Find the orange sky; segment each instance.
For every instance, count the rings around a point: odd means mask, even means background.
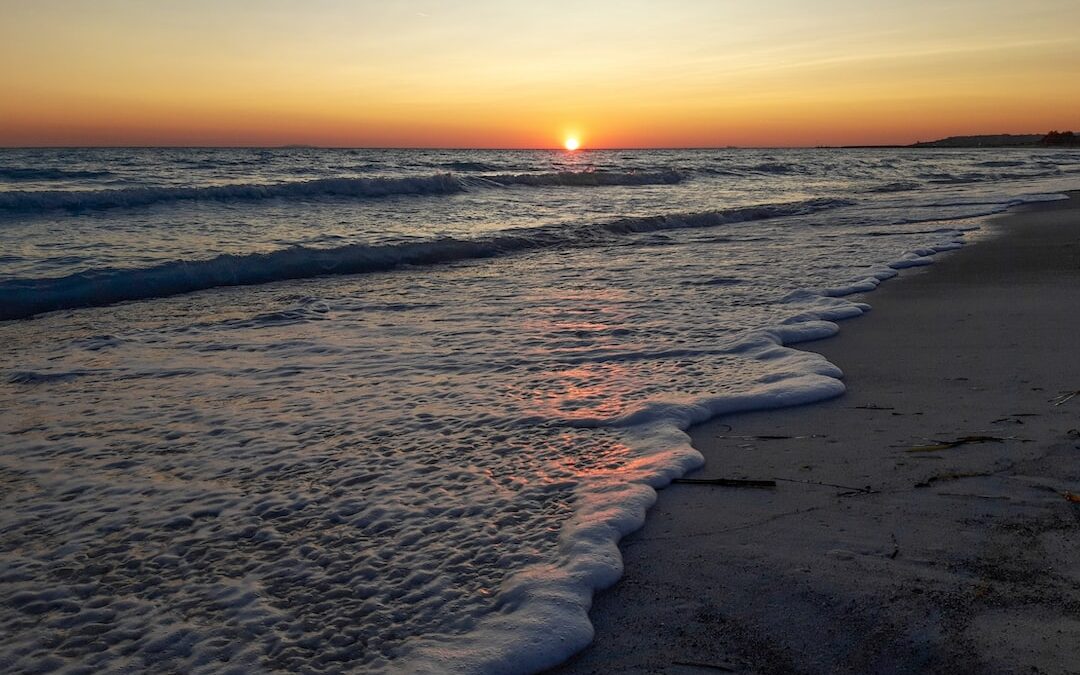
[[[192,0],[187,2],[0,0],[0,145],[260,145],[303,144],[374,147],[554,147],[572,132],[588,147],[774,146],[911,142],[954,134],[1043,132],[1080,126],[1080,3],[1075,0],[892,2],[880,0],[648,0],[351,2],[344,0]]]

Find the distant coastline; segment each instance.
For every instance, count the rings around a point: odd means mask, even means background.
[[[1002,134],[953,136],[931,141],[921,141],[907,145],[863,145],[841,146],[845,148],[997,148],[1052,147],[1080,147],[1080,136],[1070,131],[1061,132],[1051,131],[1046,134]]]

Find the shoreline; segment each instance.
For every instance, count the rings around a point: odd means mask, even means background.
[[[662,491],[643,528],[621,541],[625,575],[615,586],[596,595],[590,616],[597,631],[593,644],[553,672],[905,672],[935,670],[970,672],[1069,672],[1080,659],[1080,507],[1064,498],[1067,491],[1080,492],[1080,396],[1054,405],[1061,393],[1080,389],[1080,360],[1070,359],[1080,325],[1080,197],[1074,192],[1067,201],[1025,206],[989,220],[993,234],[952,253],[928,271],[902,272],[902,279],[868,294],[874,310],[827,340],[799,345],[800,350],[818,352],[845,371],[846,395],[810,406],[727,415],[691,429],[693,444],[707,459],[694,478],[781,479],[774,490],[674,484]]]

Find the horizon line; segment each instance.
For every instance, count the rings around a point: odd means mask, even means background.
[[[270,145],[247,144],[105,144],[67,145],[0,145],[0,149],[261,149],[349,149],[372,150],[443,150],[452,151],[475,150],[494,150],[498,151],[519,150],[552,150],[564,152],[576,152],[595,150],[658,150],[733,149],[787,149],[856,146],[826,145],[734,145],[671,146],[595,146],[581,147],[571,151],[560,145],[544,146],[518,146],[510,147],[488,146],[466,146],[406,145],[402,146],[382,145],[324,145],[304,143],[282,143]],[[879,144],[883,147],[890,146],[904,147],[906,144]]]
[[[11,150],[104,150],[140,149],[269,150],[377,150],[397,151],[412,150],[463,152],[461,151],[500,151],[537,151],[571,153],[606,151],[729,150],[789,150],[894,148],[899,149],[910,148],[917,149],[917,144],[925,141],[918,141],[908,144],[795,145],[763,145],[671,146],[627,146],[583,147],[570,151],[558,146],[544,147],[472,147],[437,146],[350,146],[298,144],[263,145],[149,145],[126,144],[112,145],[0,145],[0,151]]]
[[[924,141],[920,139],[909,143],[875,143],[788,145],[737,145],[733,144],[692,146],[591,146],[568,150],[561,146],[520,146],[516,147],[476,146],[472,147],[423,145],[401,146],[379,145],[371,146],[355,145],[324,145],[305,143],[282,143],[270,145],[248,144],[97,144],[75,145],[0,145],[0,150],[46,150],[123,149],[258,149],[271,150],[294,149],[347,150],[415,150],[448,151],[542,151],[569,152],[608,151],[681,150],[781,150],[818,149],[914,148],[924,143],[930,143],[957,138],[1028,136],[1046,136],[1048,132],[1027,132],[1023,133],[955,134]]]
[[[250,144],[246,145],[123,144],[79,145],[0,145],[0,151],[11,150],[33,150],[154,149],[289,150],[315,149],[320,150],[384,150],[393,151],[416,150],[439,151],[539,151],[568,153],[600,151],[735,150],[804,150],[827,149],[922,149],[919,144],[930,143],[956,138],[1000,137],[1005,136],[1045,136],[1045,133],[962,134],[942,137],[926,141],[920,140],[908,143],[832,144],[802,145],[729,145],[699,146],[611,146],[581,147],[571,151],[559,146],[539,147],[493,147],[417,146],[372,146],[322,145],[298,143],[287,143],[271,145]],[[999,150],[1011,146],[996,146]],[[935,149],[948,149],[946,146]]]

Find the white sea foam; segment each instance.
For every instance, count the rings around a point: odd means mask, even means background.
[[[704,459],[690,444],[686,428],[720,415],[801,405],[839,396],[844,391],[841,370],[816,353],[793,350],[788,346],[833,335],[840,329],[833,321],[860,316],[870,306],[817,295],[816,310],[807,311],[773,327],[743,338],[733,349],[769,366],[756,383],[740,393],[713,396],[682,403],[654,403],[612,421],[615,425],[629,427],[643,460],[605,479],[592,481],[579,490],[576,513],[563,528],[559,543],[562,563],[528,570],[510,579],[499,592],[513,610],[483,619],[467,636],[421,638],[415,641],[410,652],[392,665],[395,672],[439,673],[448,672],[475,673],[537,672],[558,664],[588,644],[594,636],[588,613],[594,593],[615,583],[623,572],[617,542],[643,524],[646,511],[656,500],[655,490],[703,464]],[[853,284],[848,291],[859,292],[860,287]]]
[[[810,402],[842,393],[839,370],[819,356],[783,346],[836,333],[835,320],[860,314],[866,306],[812,292],[792,295],[788,319],[760,330],[707,338],[678,350],[613,339],[601,327],[656,330],[672,310],[694,316],[704,298],[689,290],[679,302],[636,320],[616,319],[629,306],[592,313],[583,298],[541,304],[527,313],[568,312],[567,321],[537,326],[520,340],[518,349],[540,338],[554,351],[540,383],[531,380],[521,358],[510,360],[525,378],[487,394],[441,385],[432,393],[427,376],[396,382],[403,399],[420,406],[415,417],[365,403],[370,386],[343,388],[330,400],[294,402],[280,394],[248,410],[246,430],[224,421],[210,425],[220,433],[190,438],[192,396],[226,400],[254,395],[271,383],[320,389],[355,367],[355,351],[318,349],[353,333],[341,313],[372,313],[371,299],[350,309],[351,282],[338,298],[311,298],[289,310],[173,332],[166,330],[84,338],[63,360],[81,361],[79,353],[129,354],[120,372],[57,370],[12,376],[24,405],[48,406],[61,382],[73,387],[64,397],[101,396],[104,382],[129,383],[108,393],[93,415],[109,425],[154,425],[168,432],[140,431],[158,442],[117,452],[85,451],[114,437],[91,429],[77,447],[61,442],[25,448],[14,485],[36,484],[68,499],[56,503],[28,498],[19,518],[6,524],[16,542],[27,529],[63,523],[69,545],[57,558],[70,575],[64,585],[34,583],[53,565],[30,556],[11,560],[19,610],[55,616],[49,631],[73,621],[102,626],[101,666],[123,651],[133,666],[216,670],[224,657],[242,668],[332,667],[338,658],[393,672],[523,672],[551,666],[588,642],[592,635],[587,613],[593,591],[613,583],[622,571],[616,541],[640,525],[657,488],[701,463],[688,442],[683,430],[716,414]],[[389,430],[409,445],[442,428],[448,453],[386,451],[358,458],[339,453],[358,443],[370,453]],[[316,447],[277,448],[254,429],[287,421],[290,437],[324,429]],[[145,601],[132,605],[89,583],[97,565],[109,570],[112,586]],[[471,455],[466,469],[455,443],[509,445],[512,453]],[[42,483],[58,451],[83,471]],[[362,370],[389,374],[422,364],[407,354]],[[583,248],[569,270],[588,263],[602,284],[604,256]],[[423,414],[444,395],[455,395],[454,421]],[[662,259],[640,258],[679,277],[696,272],[669,268],[681,255],[669,248]],[[574,315],[589,316],[589,350],[576,345]],[[143,414],[128,400],[151,385],[157,402]],[[295,325],[325,333],[325,339],[284,342]],[[35,661],[43,658],[41,643],[28,635],[16,649]],[[400,296],[378,313],[385,318],[417,309]],[[351,408],[361,412],[368,428],[331,420]],[[470,351],[482,360],[463,368],[462,376],[492,357],[484,339]],[[104,535],[116,542],[86,560],[79,555]],[[472,322],[439,339],[474,341]],[[125,569],[133,546],[147,551],[145,563]],[[224,346],[226,354],[248,354],[234,366],[212,358]],[[150,592],[149,578],[187,580]],[[476,479],[492,470],[499,479],[494,492]],[[163,347],[170,367],[145,367]],[[454,298],[426,298],[435,307],[459,307]],[[428,352],[429,366],[449,377],[462,366],[442,370]],[[439,286],[456,277],[449,269],[434,275]],[[503,458],[531,457],[530,462],[502,467]],[[176,607],[198,612],[177,623]],[[60,653],[78,653],[80,642],[67,642]],[[388,278],[379,278],[388,295],[399,293]],[[529,393],[518,411],[511,392]],[[220,641],[202,625],[224,626]],[[492,363],[508,384],[519,379]],[[347,445],[330,442],[350,428]],[[466,292],[497,292],[501,283]],[[579,397],[592,386],[602,398]],[[323,617],[307,630],[305,616]],[[106,613],[87,615],[86,602]],[[175,478],[149,480],[160,471]]]

